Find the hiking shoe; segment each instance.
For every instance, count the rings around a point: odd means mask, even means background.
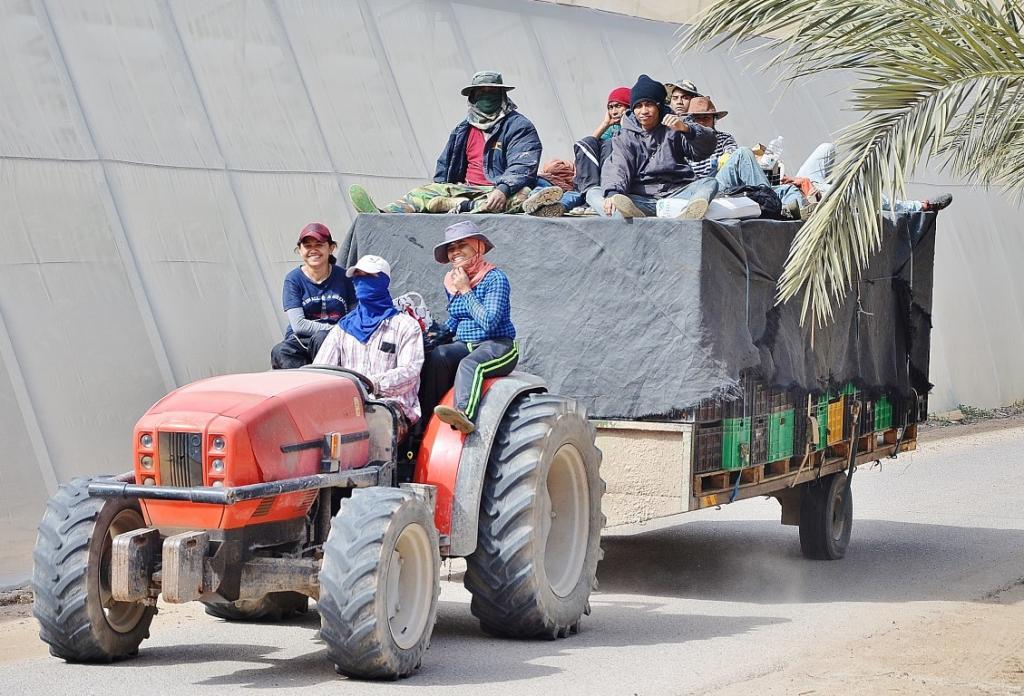
[[[566,213],[564,205],[560,202],[555,202],[536,209],[532,214],[533,216],[540,217],[561,217]]]
[[[350,199],[357,213],[367,213],[374,214],[382,212],[374,203],[367,192],[362,186],[356,185],[352,185],[349,189]]]
[[[642,218],[647,216],[628,196],[623,194],[614,194],[611,198],[616,210],[625,218]]]
[[[947,208],[952,202],[953,198],[951,194],[947,193],[943,193],[933,199],[930,199],[923,201],[922,209],[928,211],[938,211]]]
[[[677,217],[677,219],[689,219],[696,220],[703,219],[709,207],[709,201],[699,198],[697,198],[690,201],[686,207]]]
[[[462,202],[462,199],[450,197],[438,196],[427,201],[425,207],[426,212],[438,214],[441,213],[448,213],[457,210]]]
[[[476,430],[476,425],[461,411],[455,408],[440,405],[435,407],[434,412],[438,419],[465,434],[469,434]]]
[[[529,215],[534,215],[536,210],[544,206],[559,202],[563,194],[563,190],[557,186],[553,186],[533,190],[527,198],[523,201],[522,206],[523,212]]]

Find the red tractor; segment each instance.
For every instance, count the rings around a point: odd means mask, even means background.
[[[340,673],[359,678],[403,678],[419,667],[436,619],[441,557],[465,557],[472,610],[485,632],[497,636],[558,638],[576,632],[594,586],[600,548],[602,482],[593,428],[575,401],[546,393],[544,381],[521,372],[488,382],[479,412],[478,430],[468,437],[432,418],[414,462],[413,483],[398,484],[401,419],[390,404],[373,399],[364,376],[339,368],[313,368],[215,377],[182,387],[157,402],[134,427],[134,471],[121,476],[72,481],[53,494],[41,523],[34,556],[35,615],[52,654],[71,662],[105,662],[134,655],[149,632],[159,594],[170,604],[199,600],[211,615],[232,621],[279,619],[307,610],[309,598],[316,599],[328,655]]]

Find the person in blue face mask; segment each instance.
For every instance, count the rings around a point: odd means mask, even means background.
[[[418,322],[409,315],[396,309],[390,293],[391,268],[387,261],[376,255],[365,255],[346,271],[354,286],[357,305],[328,334],[314,360],[313,365],[334,365],[357,371],[370,379],[374,385],[373,394],[382,399],[395,402],[410,427],[418,421],[421,413],[418,397],[421,370],[424,360],[422,331]]]

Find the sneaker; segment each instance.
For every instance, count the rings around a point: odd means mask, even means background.
[[[930,199],[923,201],[922,209],[928,211],[938,211],[947,208],[952,203],[953,199],[952,195],[948,193],[943,193],[933,199]]]
[[[453,428],[465,434],[469,434],[476,430],[476,425],[461,411],[455,408],[440,405],[434,408],[434,414],[443,422],[448,424]]]
[[[540,217],[560,217],[565,215],[565,206],[560,202],[555,202],[536,209],[532,214],[533,216]]]
[[[584,206],[581,205],[573,208],[565,213],[566,216],[578,217],[596,215],[596,214],[588,205]]]
[[[448,213],[458,209],[463,199],[449,197],[439,196],[428,200],[425,206],[425,210],[429,213]]]
[[[625,218],[642,218],[647,216],[628,196],[623,194],[614,194],[611,198],[617,211]]]
[[[523,201],[522,206],[524,213],[531,215],[535,214],[536,210],[544,206],[559,202],[563,194],[563,190],[556,186],[534,189],[527,198]]]
[[[374,214],[382,212],[374,203],[367,192],[362,186],[356,185],[352,185],[349,189],[349,193],[351,201],[357,213],[365,213]]]
[[[709,207],[709,201],[699,198],[690,201],[686,207],[677,217],[677,219],[689,219],[696,220],[703,219]]]

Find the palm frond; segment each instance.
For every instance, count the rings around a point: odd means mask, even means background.
[[[1020,194],[1024,189],[1024,8],[1018,0],[995,3],[981,0],[721,0],[705,10],[682,36],[677,50],[727,45],[779,74],[784,83],[826,73],[851,74],[855,80],[848,104],[861,118],[840,133],[835,143],[841,155],[833,174],[832,188],[795,238],[777,291],[780,303],[803,293],[803,314],[823,323],[831,319],[833,303],[840,299],[880,243],[882,198],[901,198],[908,178],[922,159],[932,160],[957,176]]]

